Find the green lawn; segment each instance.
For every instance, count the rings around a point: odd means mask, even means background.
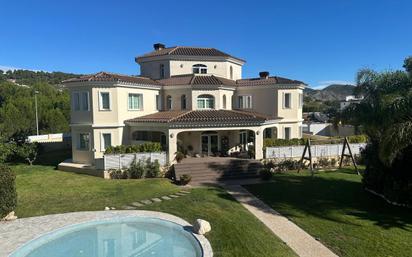
[[[293,173],[276,175],[270,183],[258,185],[252,185],[245,187],[251,192],[282,214],[288,217],[310,234],[321,241],[340,256],[357,256],[361,257],[370,256],[411,256],[412,244],[412,211],[392,206],[373,196],[363,190],[360,176],[354,174],[353,170],[342,170],[338,172],[327,172],[316,174],[313,178],[307,173]]]
[[[105,206],[111,206],[120,207],[131,202],[160,196],[173,193],[181,189],[165,179],[130,180],[105,180],[101,178],[53,170],[54,166],[46,166],[36,165],[31,167],[26,165],[15,165],[11,167],[17,175],[18,206],[16,212],[19,217],[24,217],[76,211],[103,210]],[[232,257],[245,256],[296,256],[291,250],[269,231],[266,227],[222,189],[214,188],[196,188],[191,190],[191,194],[175,199],[152,204],[144,209],[171,213],[192,222],[197,218],[202,218],[211,222],[212,230],[207,236],[211,243],[216,256]]]

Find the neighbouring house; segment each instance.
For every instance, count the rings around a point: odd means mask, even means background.
[[[340,102],[340,110],[343,110],[349,106],[349,105],[353,103],[356,104],[360,103],[363,99],[365,97],[361,96],[349,95],[350,96],[346,96],[345,100]]]
[[[72,107],[71,112],[72,158],[73,163],[93,165],[103,157],[105,150],[108,146],[136,144],[149,141],[160,142],[166,151],[168,161],[172,163],[178,150],[183,150],[194,156],[237,156],[249,150],[256,159],[263,159],[263,138],[300,138],[302,134],[302,120],[303,90],[305,86],[303,82],[270,75],[266,72],[260,72],[259,77],[253,78],[242,78],[242,67],[246,61],[213,48],[185,47],[166,47],[162,44],[154,44],[154,50],[135,58],[140,67],[140,76],[128,76],[105,72],[70,79],[63,82],[64,86],[70,90]]]

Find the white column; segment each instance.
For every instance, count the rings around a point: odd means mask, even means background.
[[[260,160],[258,159],[263,159],[263,129],[258,129],[254,131],[255,133],[255,159]]]
[[[174,161],[176,152],[177,152],[177,134],[176,132],[172,130],[168,130],[167,134],[166,132],[167,140],[168,152],[167,154],[168,158],[168,162],[170,163]]]

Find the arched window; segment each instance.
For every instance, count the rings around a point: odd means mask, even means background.
[[[160,77],[161,79],[165,78],[165,69],[164,64],[160,64]]]
[[[166,104],[168,105],[166,105],[168,110],[171,110],[172,108],[172,98],[169,94],[169,96],[167,96]]]
[[[186,95],[182,95],[181,98],[181,109],[184,110],[187,108],[186,99]]]
[[[221,105],[223,105],[223,109],[226,109],[226,95],[223,95],[223,101],[222,99],[223,104]]]
[[[202,64],[196,64],[192,66],[193,72],[195,74],[206,74],[207,72],[207,66]]]
[[[199,95],[197,99],[197,103],[198,109],[214,109],[214,97],[211,95]]]
[[[234,67],[230,66],[230,79],[234,80],[233,79],[233,68]]]

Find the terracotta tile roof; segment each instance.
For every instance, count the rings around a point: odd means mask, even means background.
[[[65,79],[62,83],[80,82],[93,81],[105,81],[122,82],[126,82],[139,84],[148,85],[155,85],[159,86],[162,85],[158,82],[145,77],[137,77],[118,74],[106,72],[100,72],[98,73],[89,75],[85,75],[77,78],[73,78],[66,80]]]
[[[270,76],[272,77],[264,78],[253,78],[241,79],[236,81],[237,85],[242,86],[251,86],[260,85],[279,84],[305,84],[304,82],[296,80],[293,80],[281,77],[275,76]]]
[[[141,56],[136,57],[136,60],[147,57],[163,56],[167,55],[174,56],[203,56],[226,57],[231,57],[239,60],[244,61],[244,60],[235,57],[214,48],[193,47],[181,46],[173,46],[175,47],[170,47],[164,48],[160,50],[155,50],[151,52],[145,54]]]
[[[169,78],[160,80],[158,80],[158,82],[166,86],[179,85],[217,85],[236,86],[236,82],[233,80],[228,79],[212,75],[201,75],[189,74],[187,75],[183,75],[173,76]]]
[[[179,124],[180,123],[189,123],[200,124],[209,123],[215,125],[231,123],[236,123],[247,124],[254,123],[252,124],[262,123],[268,120],[279,119],[276,117],[271,117],[260,113],[243,111],[237,110],[194,110],[190,111],[164,111],[128,120],[126,122],[136,123],[145,122],[154,122]]]

